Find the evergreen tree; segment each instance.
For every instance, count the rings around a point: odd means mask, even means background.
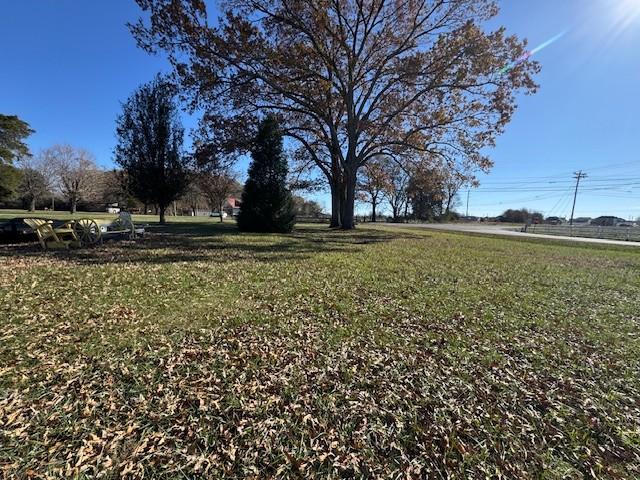
[[[123,112],[117,122],[118,144],[115,149],[115,159],[124,171],[128,189],[144,204],[153,204],[158,205],[161,225],[165,223],[165,212],[168,206],[182,194],[187,186],[188,159],[182,152],[184,130],[179,119],[178,107],[174,99],[174,89],[170,83],[159,76],[151,82],[140,87],[123,106]]]
[[[0,164],[0,201],[11,199],[15,195],[17,188],[21,182],[22,174],[21,170],[7,164]]]
[[[14,159],[29,156],[29,150],[24,140],[34,132],[26,122],[14,115],[8,115],[0,114],[0,164],[5,163],[11,164]]]
[[[286,184],[288,168],[283,152],[282,134],[275,117],[269,116],[262,121],[255,139],[252,151],[252,160],[242,196],[241,209],[238,218],[238,226],[241,231],[264,232],[291,232],[295,222],[295,214],[293,198]]]

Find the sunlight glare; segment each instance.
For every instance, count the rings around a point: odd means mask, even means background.
[[[634,24],[640,24],[638,21],[640,17],[640,0],[615,0],[613,3],[612,8],[615,18],[617,31],[625,30]]]

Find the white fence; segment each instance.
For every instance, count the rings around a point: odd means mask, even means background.
[[[536,224],[523,227],[522,232],[551,235],[569,236],[631,241],[640,241],[640,227],[608,227],[585,225],[586,226],[553,225]]]

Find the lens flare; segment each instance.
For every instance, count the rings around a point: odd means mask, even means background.
[[[567,31],[565,31],[558,34],[546,41],[539,45],[533,49],[526,52],[511,63],[502,68],[499,72],[499,74],[504,74],[518,65],[526,61],[532,56],[543,49],[554,43],[565,35]]]
[[[614,28],[617,34],[619,34],[632,27],[637,27],[640,16],[640,0],[617,0],[611,2],[609,8],[613,15],[615,24]]]

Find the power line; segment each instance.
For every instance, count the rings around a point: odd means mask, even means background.
[[[615,170],[621,167],[633,165],[640,167],[640,159],[616,164],[603,164],[587,168],[582,171],[589,173],[595,170]],[[521,177],[515,177],[515,180],[519,181],[522,180],[537,180],[552,179],[566,176],[575,172],[571,171],[565,171],[550,175],[539,176]],[[636,167],[631,170],[637,172]]]

